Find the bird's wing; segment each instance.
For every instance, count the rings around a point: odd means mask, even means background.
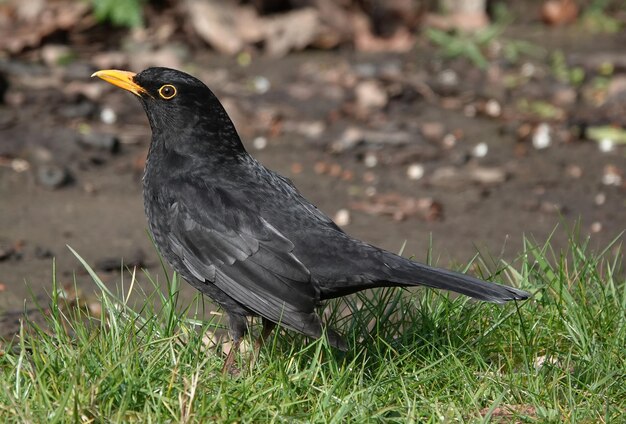
[[[182,261],[189,272],[199,280],[214,284],[228,295],[254,312],[266,318],[306,333],[303,317],[312,314],[319,298],[318,288],[311,282],[310,272],[293,254],[294,244],[262,217],[254,212],[252,204],[236,198],[226,190],[201,188],[186,184],[181,187],[170,207],[168,215],[169,225],[169,239],[173,251]]]

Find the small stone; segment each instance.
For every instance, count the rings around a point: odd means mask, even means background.
[[[493,117],[497,117],[501,115],[502,109],[500,103],[496,100],[494,99],[490,99],[485,105],[485,112],[488,116]]]
[[[550,127],[547,123],[542,123],[537,126],[534,132],[532,138],[532,143],[534,148],[539,150],[544,149],[550,146],[552,142],[551,131]]]
[[[100,114],[100,118],[102,122],[109,125],[114,124],[117,120],[117,115],[113,109],[109,107],[106,107],[101,110]]]
[[[591,224],[590,229],[592,233],[598,233],[601,231],[602,231],[603,226],[601,222],[596,221]]]
[[[27,171],[30,169],[30,163],[23,159],[17,158],[12,160],[11,161],[11,167],[14,171],[19,173]]]
[[[91,316],[95,317],[99,317],[102,316],[102,305],[100,302],[96,301],[91,301],[87,303],[87,307]]]
[[[613,164],[605,166],[602,178],[602,182],[604,185],[615,186],[620,186],[622,183],[622,176],[617,168]]]
[[[598,146],[600,151],[604,153],[608,153],[614,150],[615,146],[615,144],[613,140],[609,138],[603,138],[599,141]]]
[[[356,100],[359,107],[365,109],[375,109],[384,107],[388,101],[388,96],[381,84],[374,80],[367,80],[369,81],[364,81],[358,84],[355,89]]]
[[[453,188],[457,188],[466,185],[465,178],[461,174],[455,167],[449,166],[445,166],[435,169],[430,177],[430,182],[434,187]]]
[[[455,86],[459,84],[459,79],[458,75],[454,70],[450,69],[446,69],[438,74],[438,82],[445,86],[451,87]]]
[[[350,212],[346,209],[341,209],[334,215],[334,220],[337,225],[341,227],[346,226],[350,223]]]
[[[424,176],[425,172],[423,165],[419,164],[411,164],[407,169],[407,175],[409,179],[414,180],[418,180],[422,178]]]
[[[594,198],[594,201],[595,205],[600,206],[604,205],[606,201],[606,194],[602,192],[598,192]]]
[[[472,156],[476,157],[477,158],[481,158],[486,156],[488,152],[488,147],[487,143],[483,142],[481,142],[474,146],[472,150]]]
[[[267,93],[270,89],[271,88],[271,84],[269,80],[265,77],[261,76],[258,76],[253,79],[253,84],[255,91],[259,94],[263,94]]]
[[[456,144],[457,142],[457,138],[454,134],[450,133],[444,136],[442,141],[444,148],[449,149],[453,148]]]
[[[470,176],[473,181],[482,184],[497,184],[506,181],[507,176],[505,171],[500,168],[496,167],[477,167],[470,170]]]
[[[365,167],[372,168],[378,165],[378,159],[376,155],[372,152],[369,152],[365,155],[364,160]]]
[[[262,136],[259,136],[253,139],[253,147],[257,150],[262,150],[266,148],[268,143],[267,138]]]
[[[338,153],[351,149],[363,141],[364,136],[362,131],[358,128],[354,127],[347,127],[344,131],[339,139],[331,144],[331,151]]]
[[[39,184],[47,188],[54,189],[59,188],[66,184],[69,180],[69,174],[66,169],[56,164],[49,163],[47,164],[43,164],[38,167],[36,173],[36,178]]]
[[[524,78],[529,78],[533,77],[536,73],[537,69],[535,65],[530,62],[526,62],[521,66],[520,71],[521,76],[526,77]]]

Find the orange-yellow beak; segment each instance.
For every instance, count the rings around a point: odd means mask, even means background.
[[[129,91],[138,96],[147,93],[145,89],[136,83],[135,84],[134,78],[136,74],[132,72],[117,70],[101,70],[90,75],[93,77],[99,77],[105,81],[123,89]]]

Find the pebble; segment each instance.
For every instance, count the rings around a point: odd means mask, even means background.
[[[43,164],[38,167],[36,173],[36,178],[39,184],[47,188],[54,189],[59,188],[66,184],[69,180],[69,174],[66,169],[56,164],[49,163],[47,164]]]
[[[257,150],[262,150],[266,148],[268,143],[267,138],[262,136],[259,136],[253,139],[253,147]]]
[[[500,168],[496,167],[477,167],[470,170],[470,176],[473,181],[483,184],[494,184],[501,183],[505,181],[507,177],[506,172]]]
[[[459,79],[458,75],[454,70],[450,69],[446,69],[444,70],[438,74],[438,81],[442,84],[446,86],[454,86],[458,85],[459,81]]]
[[[253,84],[255,91],[259,94],[263,94],[267,93],[270,89],[271,88],[271,84],[269,80],[265,77],[261,76],[258,76],[253,79]]]
[[[600,151],[604,153],[608,153],[614,150],[615,146],[615,144],[613,140],[609,138],[603,138],[599,141],[598,146]]]
[[[376,155],[372,152],[369,152],[365,155],[364,159],[364,163],[366,167],[371,168],[376,167],[378,163],[378,159]]]
[[[449,149],[453,148],[456,144],[457,142],[457,138],[454,134],[450,133],[444,136],[442,141],[443,143],[444,148]]]
[[[375,109],[384,107],[388,101],[388,95],[380,83],[374,80],[361,81],[356,87],[355,90],[356,99],[358,106],[364,109]]]
[[[117,115],[115,111],[111,108],[109,107],[105,107],[101,110],[100,115],[100,120],[104,123],[109,125],[114,124],[117,120]]]
[[[354,147],[362,141],[363,141],[363,132],[359,129],[355,127],[347,127],[344,131],[338,140],[331,144],[331,150],[337,153],[345,151],[350,149]]]
[[[24,159],[16,158],[11,161],[11,167],[14,171],[19,173],[27,171],[30,169],[30,163]]]
[[[494,99],[490,99],[485,105],[485,113],[490,117],[497,117],[501,115],[502,109],[501,105],[498,101]]]
[[[459,188],[464,187],[473,182],[485,185],[497,184],[506,181],[507,175],[503,169],[496,167],[477,167],[460,170],[452,166],[443,166],[434,171],[430,179],[430,183],[435,187],[454,188]]]
[[[604,185],[615,186],[620,186],[622,183],[622,177],[619,172],[617,168],[613,164],[605,166],[602,178],[602,182]]]
[[[600,192],[595,195],[594,200],[595,205],[600,206],[604,205],[606,201],[606,194],[602,192]]]
[[[336,213],[334,217],[334,220],[337,225],[341,227],[346,226],[350,223],[350,212],[346,209],[341,209],[336,212]]]
[[[425,172],[424,166],[420,164],[411,164],[407,169],[407,175],[409,179],[414,180],[419,180],[424,176]]]
[[[534,132],[532,138],[532,143],[534,148],[539,150],[544,149],[550,146],[552,142],[551,131],[550,127],[547,123],[542,123],[537,126]]]
[[[532,78],[536,73],[537,69],[535,65],[530,62],[526,62],[521,66],[520,71],[521,76],[525,77],[526,78]]]
[[[592,233],[598,233],[601,231],[602,231],[603,226],[601,222],[596,221],[591,224],[590,229]]]
[[[472,150],[472,156],[476,157],[477,158],[481,158],[486,156],[488,152],[488,147],[487,143],[483,142],[482,142],[475,145]]]

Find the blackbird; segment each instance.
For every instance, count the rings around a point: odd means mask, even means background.
[[[247,330],[249,316],[261,316],[264,330],[257,341],[257,347],[277,324],[317,339],[325,333],[315,308],[323,301],[370,288],[386,286],[423,286],[454,291],[481,300],[498,303],[529,298],[529,293],[518,289],[480,280],[465,274],[428,266],[402,257],[349,236],[313,204],[303,197],[290,180],[266,168],[247,153],[230,118],[213,92],[198,79],[178,70],[154,67],[138,73],[116,70],[101,70],[92,75],[135,94],[145,109],[153,133],[143,177],[144,206],[150,229],[159,252],[179,274],[198,290],[212,298],[227,313],[233,346],[224,363],[224,370],[230,371],[234,363],[234,354]],[[339,334],[327,327],[325,334],[331,346],[345,350],[347,345]]]

